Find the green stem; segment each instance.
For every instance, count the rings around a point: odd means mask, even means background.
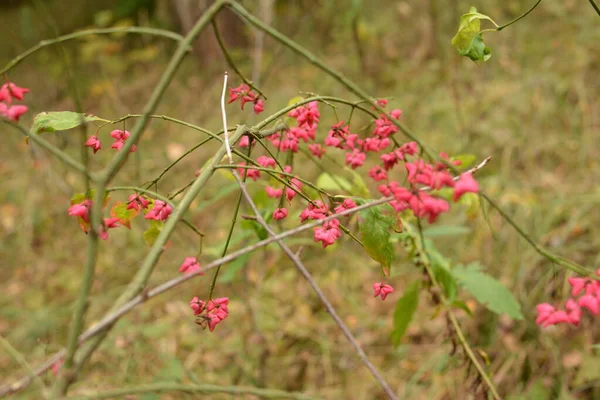
[[[83,330],[86,311],[89,305],[89,297],[94,279],[98,250],[99,229],[101,229],[102,219],[102,206],[104,199],[105,182],[101,181],[96,184],[93,202],[91,206],[90,230],[88,233],[88,245],[86,259],[80,291],[76,304],[72,322],[70,326],[64,362],[59,377],[53,387],[53,394],[55,397],[60,396],[64,396],[70,385],[75,379],[80,369],[80,365],[74,365],[74,358],[78,345],[78,338]]]
[[[227,0],[216,0],[212,6],[205,11],[184,39],[180,40],[180,43],[167,68],[156,85],[148,102],[144,108],[143,115],[136,123],[129,138],[121,150],[115,156],[106,168],[104,175],[104,179],[108,184],[121,168],[127,157],[132,146],[139,141],[144,130],[149,121],[151,115],[154,111],[178,68],[188,51],[188,48],[197,36],[219,11]]]
[[[596,4],[594,0],[589,0],[590,3],[595,10],[600,17],[600,7]]]
[[[215,20],[213,19],[211,23],[216,39],[229,67],[233,69],[240,79],[251,88],[255,90],[258,94],[266,100],[267,99],[263,92],[255,86],[252,82],[245,78],[245,77],[237,67],[233,61],[224,44]]]
[[[221,254],[221,258],[225,256],[228,250],[239,213],[243,196],[243,192],[240,192],[235,209],[235,211],[232,217],[226,240]],[[214,274],[210,287],[209,295],[208,299],[212,299],[213,294],[217,279],[221,269],[222,264],[218,265]],[[251,153],[251,145],[248,148],[248,158]],[[247,174],[246,174],[243,179],[244,182],[246,182]],[[219,167],[216,165],[215,169]]]
[[[12,358],[25,369],[30,377],[32,377],[36,384],[39,388],[41,393],[44,398],[46,397],[45,393],[47,388],[42,380],[35,372],[31,366],[20,352],[10,344],[11,343],[0,334],[0,344],[5,350],[9,355]]]
[[[1,118],[0,117],[0,122],[7,124],[17,129],[27,138],[50,152],[61,161],[75,170],[85,175],[89,179],[93,181],[97,181],[97,177],[91,172],[87,171],[86,167],[58,148],[37,134],[29,134],[26,129],[14,122]]]
[[[556,255],[537,244],[506,212],[494,201],[485,193],[479,193],[503,218],[505,220],[518,232],[521,237],[527,241],[536,252],[551,261],[583,276],[587,276],[591,278],[597,278],[593,272],[578,264]]]
[[[515,23],[521,19],[525,17],[531,12],[540,4],[541,0],[538,0],[530,9],[523,14],[511,21],[503,25],[502,25],[495,29],[496,31],[500,31],[509,26]]]
[[[109,390],[104,392],[75,396],[66,398],[63,400],[95,400],[116,398],[120,399],[130,397],[127,395],[137,395],[147,393],[178,392],[197,394],[201,393],[205,394],[222,393],[237,396],[254,396],[271,399],[317,400],[316,397],[311,396],[300,393],[289,392],[273,389],[267,389],[247,387],[231,386],[220,386],[208,384],[182,384],[169,382],[136,386],[127,388]]]
[[[115,27],[113,28],[108,28],[84,30],[61,36],[51,40],[42,40],[37,45],[22,53],[6,64],[6,66],[0,70],[0,75],[4,74],[13,68],[25,59],[39,50],[45,47],[70,40],[92,35],[118,33],[131,33],[144,34],[165,37],[176,41],[180,41],[184,38],[177,33],[159,29],[139,27]]]

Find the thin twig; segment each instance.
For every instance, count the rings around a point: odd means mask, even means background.
[[[45,397],[47,389],[43,381],[36,373],[31,366],[20,352],[10,344],[11,343],[0,334],[0,344],[10,356],[26,370],[28,374],[28,376],[34,379],[40,390],[40,393]]]
[[[590,3],[595,10],[600,17],[600,7],[596,4],[594,0],[589,0]]]
[[[6,66],[0,70],[0,75],[4,74],[28,57],[44,47],[71,40],[87,36],[100,34],[123,33],[133,33],[160,36],[168,38],[176,41],[180,41],[184,38],[180,34],[165,30],[152,28],[138,27],[114,27],[112,28],[105,28],[84,30],[61,36],[51,40],[42,40],[37,45],[22,53],[6,64]]]

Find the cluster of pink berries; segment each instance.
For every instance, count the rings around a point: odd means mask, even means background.
[[[139,194],[133,194],[129,196],[126,209],[138,212],[144,210],[146,213],[144,217],[146,219],[164,221],[168,218],[172,211],[171,206],[165,202],[160,200],[150,200]],[[68,215],[78,217],[82,230],[87,234],[90,229],[90,209],[93,203],[91,199],[85,199],[79,202],[73,203],[68,210]],[[129,227],[129,221],[125,221],[120,218],[114,216],[110,218],[103,218],[103,222],[100,226],[98,232],[100,238],[104,240],[108,240],[108,230],[114,228],[121,226]],[[150,207],[152,202],[152,209]]]
[[[229,313],[228,306],[229,302],[229,298],[225,297],[212,299],[207,301],[201,300],[195,295],[189,303],[190,307],[193,311],[196,318],[196,323],[204,328],[208,327],[211,332],[213,331],[216,326],[226,318],[228,317]],[[181,265],[179,269],[180,273],[203,275],[201,265],[196,257],[187,257]]]
[[[0,116],[4,117],[12,121],[18,122],[19,118],[28,111],[28,107],[24,105],[11,105],[14,98],[22,102],[24,95],[30,91],[28,88],[22,88],[11,82],[7,82],[0,87]]]
[[[253,92],[249,86],[245,84],[241,84],[241,85],[235,88],[229,88],[230,100],[229,98],[228,104],[233,102],[239,99],[241,104],[241,108],[243,111],[245,103],[253,103],[253,109],[256,115],[264,111],[264,102],[259,95]]]
[[[130,137],[130,132],[125,130],[113,130],[109,135],[114,138],[115,142],[110,147],[117,150],[121,150],[125,143],[125,141]],[[85,143],[84,145],[93,149],[94,154],[101,149],[101,143],[97,135],[92,135]],[[136,152],[136,146],[137,145],[133,144],[129,152]]]
[[[230,300],[226,297],[212,299],[207,302],[201,300],[197,297],[194,297],[190,302],[190,306],[197,318],[196,323],[204,328],[208,326],[209,330],[212,332],[216,326],[226,318],[227,318],[229,314],[228,305]]]
[[[279,151],[298,152],[300,142],[308,143],[308,148],[313,155],[320,158],[330,149],[340,149],[346,152],[344,162],[354,170],[363,166],[369,152],[377,153],[384,152],[379,157],[381,163],[371,168],[367,174],[375,181],[379,183],[378,191],[385,196],[392,196],[396,199],[390,202],[396,213],[409,209],[417,218],[427,218],[430,223],[434,222],[441,213],[448,211],[450,207],[448,201],[435,193],[422,190],[427,188],[433,191],[448,188],[453,188],[453,200],[457,201],[467,192],[479,192],[478,184],[471,174],[463,174],[456,181],[450,173],[450,165],[460,165],[460,161],[450,161],[445,153],[440,154],[444,162],[429,163],[417,157],[419,152],[418,143],[412,142],[406,143],[394,150],[385,152],[392,143],[391,136],[399,130],[385,114],[381,114],[374,122],[374,127],[370,137],[362,138],[350,131],[350,126],[342,121],[330,127],[328,132],[322,143],[316,142],[316,132],[321,118],[317,102],[310,102],[289,112],[288,115],[296,120],[296,126],[270,136],[266,139]],[[339,220],[333,219],[325,222],[314,230],[314,242],[321,242],[324,248],[332,244],[342,236]],[[323,219],[332,214],[328,205],[318,200],[310,202],[300,215],[300,221]],[[269,197],[279,199],[281,204],[283,195],[289,203],[303,186],[299,179],[292,178],[289,185],[281,189],[268,186],[265,190]],[[401,186],[398,181],[390,179],[390,174],[401,162],[405,167],[408,187]],[[239,173],[255,181],[261,177],[260,171],[241,163]],[[392,286],[380,283],[373,284],[375,295],[385,299],[393,290]],[[256,160],[259,165],[265,168],[275,167],[276,163],[273,158],[262,156]],[[349,198],[333,209],[337,213],[357,206]],[[281,206],[273,211],[273,219],[278,220],[286,218],[289,210]],[[252,145],[249,138],[245,135],[239,143],[240,148]],[[390,113],[391,118],[399,119],[403,112],[397,108]],[[386,99],[377,101],[383,107],[387,105]],[[285,166],[284,171],[289,174],[291,170],[291,166]]]
[[[582,314],[582,309],[586,309],[596,317],[600,312],[600,281],[587,278],[569,278],[568,281],[571,286],[571,292],[572,298],[568,299],[565,305],[565,310],[559,310],[548,303],[543,303],[536,306],[538,316],[536,320],[536,324],[545,327],[562,323],[567,323],[575,326],[579,325]],[[595,272],[600,277],[600,268]]]

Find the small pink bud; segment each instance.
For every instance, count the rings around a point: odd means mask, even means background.
[[[285,208],[278,208],[273,212],[273,216],[274,220],[281,220],[287,217],[288,213],[287,209]]]
[[[201,266],[197,259],[194,257],[187,257],[182,264],[179,269],[179,272],[184,273],[193,273],[198,271],[201,270]],[[203,271],[198,275],[204,275]]]
[[[469,192],[476,193],[480,190],[477,182],[470,173],[465,173],[460,176],[454,187],[454,191],[453,200],[456,201],[465,193]]]
[[[576,278],[572,277],[574,278],[569,278],[568,281],[572,288],[572,296],[577,296],[582,291],[583,291],[588,281],[587,279],[583,278]]]

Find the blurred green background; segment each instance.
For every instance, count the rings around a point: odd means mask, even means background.
[[[600,18],[586,0],[544,1],[531,15],[501,32],[484,35],[493,57],[486,64],[476,64],[457,54],[450,44],[460,16],[473,5],[499,23],[510,21],[531,5],[515,0],[459,1],[268,0],[243,2],[245,6],[358,83],[373,96],[390,98],[391,108],[402,108],[404,121],[422,141],[439,151],[493,158],[479,176],[480,185],[540,244],[585,266],[599,267],[600,179]],[[187,304],[191,296],[207,297],[212,272],[140,306],[121,320],[91,359],[71,393],[161,381],[196,382],[298,390],[331,399],[383,399],[378,386],[312,292],[278,248],[271,246],[224,267],[215,294],[231,297],[230,317],[211,334],[195,325]],[[442,252],[456,263],[480,262],[516,295],[527,317],[523,322],[495,316],[463,295],[475,315],[459,314],[469,340],[480,352],[503,397],[513,399],[600,399],[600,364],[597,323],[588,318],[580,328],[562,327],[540,330],[534,323],[537,302],[562,303],[568,296],[567,273],[541,257],[496,213],[471,215],[457,206],[428,233]],[[8,126],[0,126],[0,331],[34,366],[64,346],[73,305],[80,282],[86,238],[67,211],[71,195],[84,189],[80,177],[40,149],[24,143],[22,136]],[[369,355],[401,398],[430,399],[479,398],[475,374],[460,355],[452,354],[445,323],[423,293],[417,315],[398,349],[391,345],[392,313],[403,289],[421,276],[401,249],[390,279],[397,291],[385,302],[372,298],[371,283],[380,279],[380,270],[364,251],[348,238],[323,251],[308,233],[288,241],[296,249],[303,246],[302,258]],[[129,113],[140,113],[176,45],[167,39],[137,35],[89,37],[40,50],[8,73],[8,79],[32,90],[25,100],[31,111],[20,121],[25,128],[39,111],[75,110],[74,89],[85,111],[111,120]],[[141,25],[184,32],[201,12],[201,1],[110,0],[64,0],[60,1],[11,1],[0,4],[0,66],[42,40],[84,28]],[[302,91],[354,99],[339,84],[267,37],[257,50],[257,33],[231,15],[222,15],[218,22],[235,63],[267,94],[266,116],[285,106]],[[219,102],[223,71],[228,68],[208,28],[169,86],[157,112],[215,130],[220,129]],[[102,244],[87,325],[100,318],[134,275],[148,248],[141,236],[147,222],[137,218],[130,229],[112,230],[110,240]],[[204,137],[195,131],[154,119],[115,184],[143,184]],[[219,256],[238,194],[226,174],[217,173],[189,210],[189,218],[206,234],[202,262]],[[197,238],[180,226],[151,278],[153,285],[176,276],[181,260],[198,252]],[[216,148],[214,144],[197,151],[174,168],[157,186],[160,193],[171,193],[186,184]],[[48,139],[72,156],[81,157],[79,135],[75,130],[47,135]],[[4,384],[25,374],[5,353],[0,353],[0,375]],[[257,240],[253,231],[238,225],[234,234],[233,250]],[[229,107],[229,122],[251,124],[263,118]],[[294,170],[306,179],[316,179],[321,172],[314,166],[299,161]],[[113,154],[109,148],[92,157],[93,168],[102,168]],[[143,400],[195,398],[190,394],[146,395],[136,397]],[[336,121],[333,111],[321,104],[322,128]],[[324,163],[351,181],[352,175],[337,166],[343,158]],[[37,398],[32,388],[14,398]],[[281,228],[296,226],[298,220],[289,217]],[[113,193],[113,200],[125,200],[127,193]],[[256,183],[249,188],[258,195],[263,187]],[[232,87],[242,82],[231,75]],[[341,117],[350,110],[339,107]]]

